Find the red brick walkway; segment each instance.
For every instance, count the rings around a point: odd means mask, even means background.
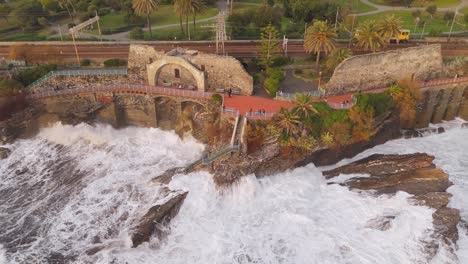
[[[285,108],[290,109],[294,106],[291,102],[271,99],[263,98],[252,96],[248,96],[234,95],[230,98],[226,95],[224,95],[224,104],[225,108],[233,108],[239,110],[240,114],[243,115],[248,112],[252,111],[253,112],[260,110],[265,110],[266,113],[275,113],[279,112],[282,107]]]

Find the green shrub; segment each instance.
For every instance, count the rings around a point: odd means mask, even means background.
[[[361,94],[355,95],[355,96],[357,100],[357,107],[358,105],[361,110],[366,110],[371,107],[374,112],[374,116],[378,116],[383,113],[390,109],[391,106],[393,105],[391,97],[388,94],[384,93],[370,93],[368,94]]]
[[[263,83],[264,87],[272,97],[275,97],[278,90],[279,90],[280,84],[284,79],[284,75],[282,70],[275,68],[270,68],[267,72],[267,77]]]
[[[212,101],[216,102],[220,104],[221,104],[223,100],[221,95],[217,94],[213,94],[211,97]]]
[[[111,8],[105,7],[103,8],[99,8],[98,11],[99,16],[103,16],[109,14],[111,12]]]
[[[431,29],[429,33],[429,36],[432,37],[438,37],[442,35],[442,31],[437,29]]]
[[[91,64],[91,60],[89,59],[83,59],[82,61],[81,59],[80,65],[83,66],[90,66]]]
[[[289,62],[289,58],[285,56],[276,56],[273,58],[272,67],[280,67],[285,65]]]
[[[49,72],[57,69],[57,65],[55,64],[51,64],[47,65],[43,65],[25,69],[18,72],[14,73],[13,78],[18,81],[22,83],[25,86],[27,86],[35,81],[45,75]]]
[[[131,30],[129,34],[130,39],[140,40],[144,39],[144,33],[142,29],[140,28],[136,28],[132,30]]]
[[[104,66],[107,67],[114,67],[125,66],[127,65],[127,61],[123,59],[113,58],[115,59],[109,59],[105,61],[104,62]]]

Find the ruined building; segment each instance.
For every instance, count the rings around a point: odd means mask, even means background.
[[[146,45],[130,45],[128,63],[129,75],[136,75],[144,79],[149,85],[170,86],[185,85],[199,91],[215,91],[218,89],[230,89],[237,90],[244,95],[251,95],[253,91],[253,78],[245,70],[241,63],[233,57],[203,53],[196,51],[177,48],[168,52],[158,51],[151,47]]]

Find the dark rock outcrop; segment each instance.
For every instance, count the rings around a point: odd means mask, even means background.
[[[7,158],[10,155],[11,151],[10,149],[6,148],[0,147],[0,160],[3,159]]]
[[[398,155],[388,155],[376,154],[352,163],[340,167],[335,169],[323,172],[323,175],[329,179],[337,176],[341,174],[367,174],[371,176],[367,177],[356,177],[348,180],[342,184],[352,189],[367,190],[375,190],[378,194],[387,193],[395,193],[398,191],[403,191],[415,195],[410,198],[414,204],[431,207],[436,209],[433,215],[433,223],[435,231],[434,237],[440,238],[447,244],[455,244],[458,238],[458,234],[457,225],[460,220],[459,210],[447,207],[451,194],[446,192],[447,188],[452,185],[446,173],[433,164],[434,157],[424,153],[414,153],[416,154]],[[389,219],[375,219],[368,224],[370,228],[386,229],[391,223]],[[438,245],[434,243],[427,246],[432,249],[431,254],[437,251]]]
[[[134,229],[132,236],[133,247],[137,247],[139,245],[144,242],[149,241],[151,236],[155,235],[161,238],[165,233],[163,229],[178,212],[180,208],[188,193],[189,192],[176,191],[172,191],[166,188],[162,191],[165,193],[164,203],[155,205],[150,208],[146,214],[142,217],[137,225]]]

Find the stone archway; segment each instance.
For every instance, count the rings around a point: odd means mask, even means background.
[[[148,81],[150,85],[157,85],[157,79],[162,69],[166,66],[171,65],[175,65],[179,66],[189,72],[192,76],[196,83],[197,90],[202,91],[206,91],[205,82],[206,84],[205,76],[204,72],[199,69],[195,66],[183,58],[174,56],[166,56],[152,63],[147,65]],[[174,82],[178,81],[174,79],[166,81]]]

